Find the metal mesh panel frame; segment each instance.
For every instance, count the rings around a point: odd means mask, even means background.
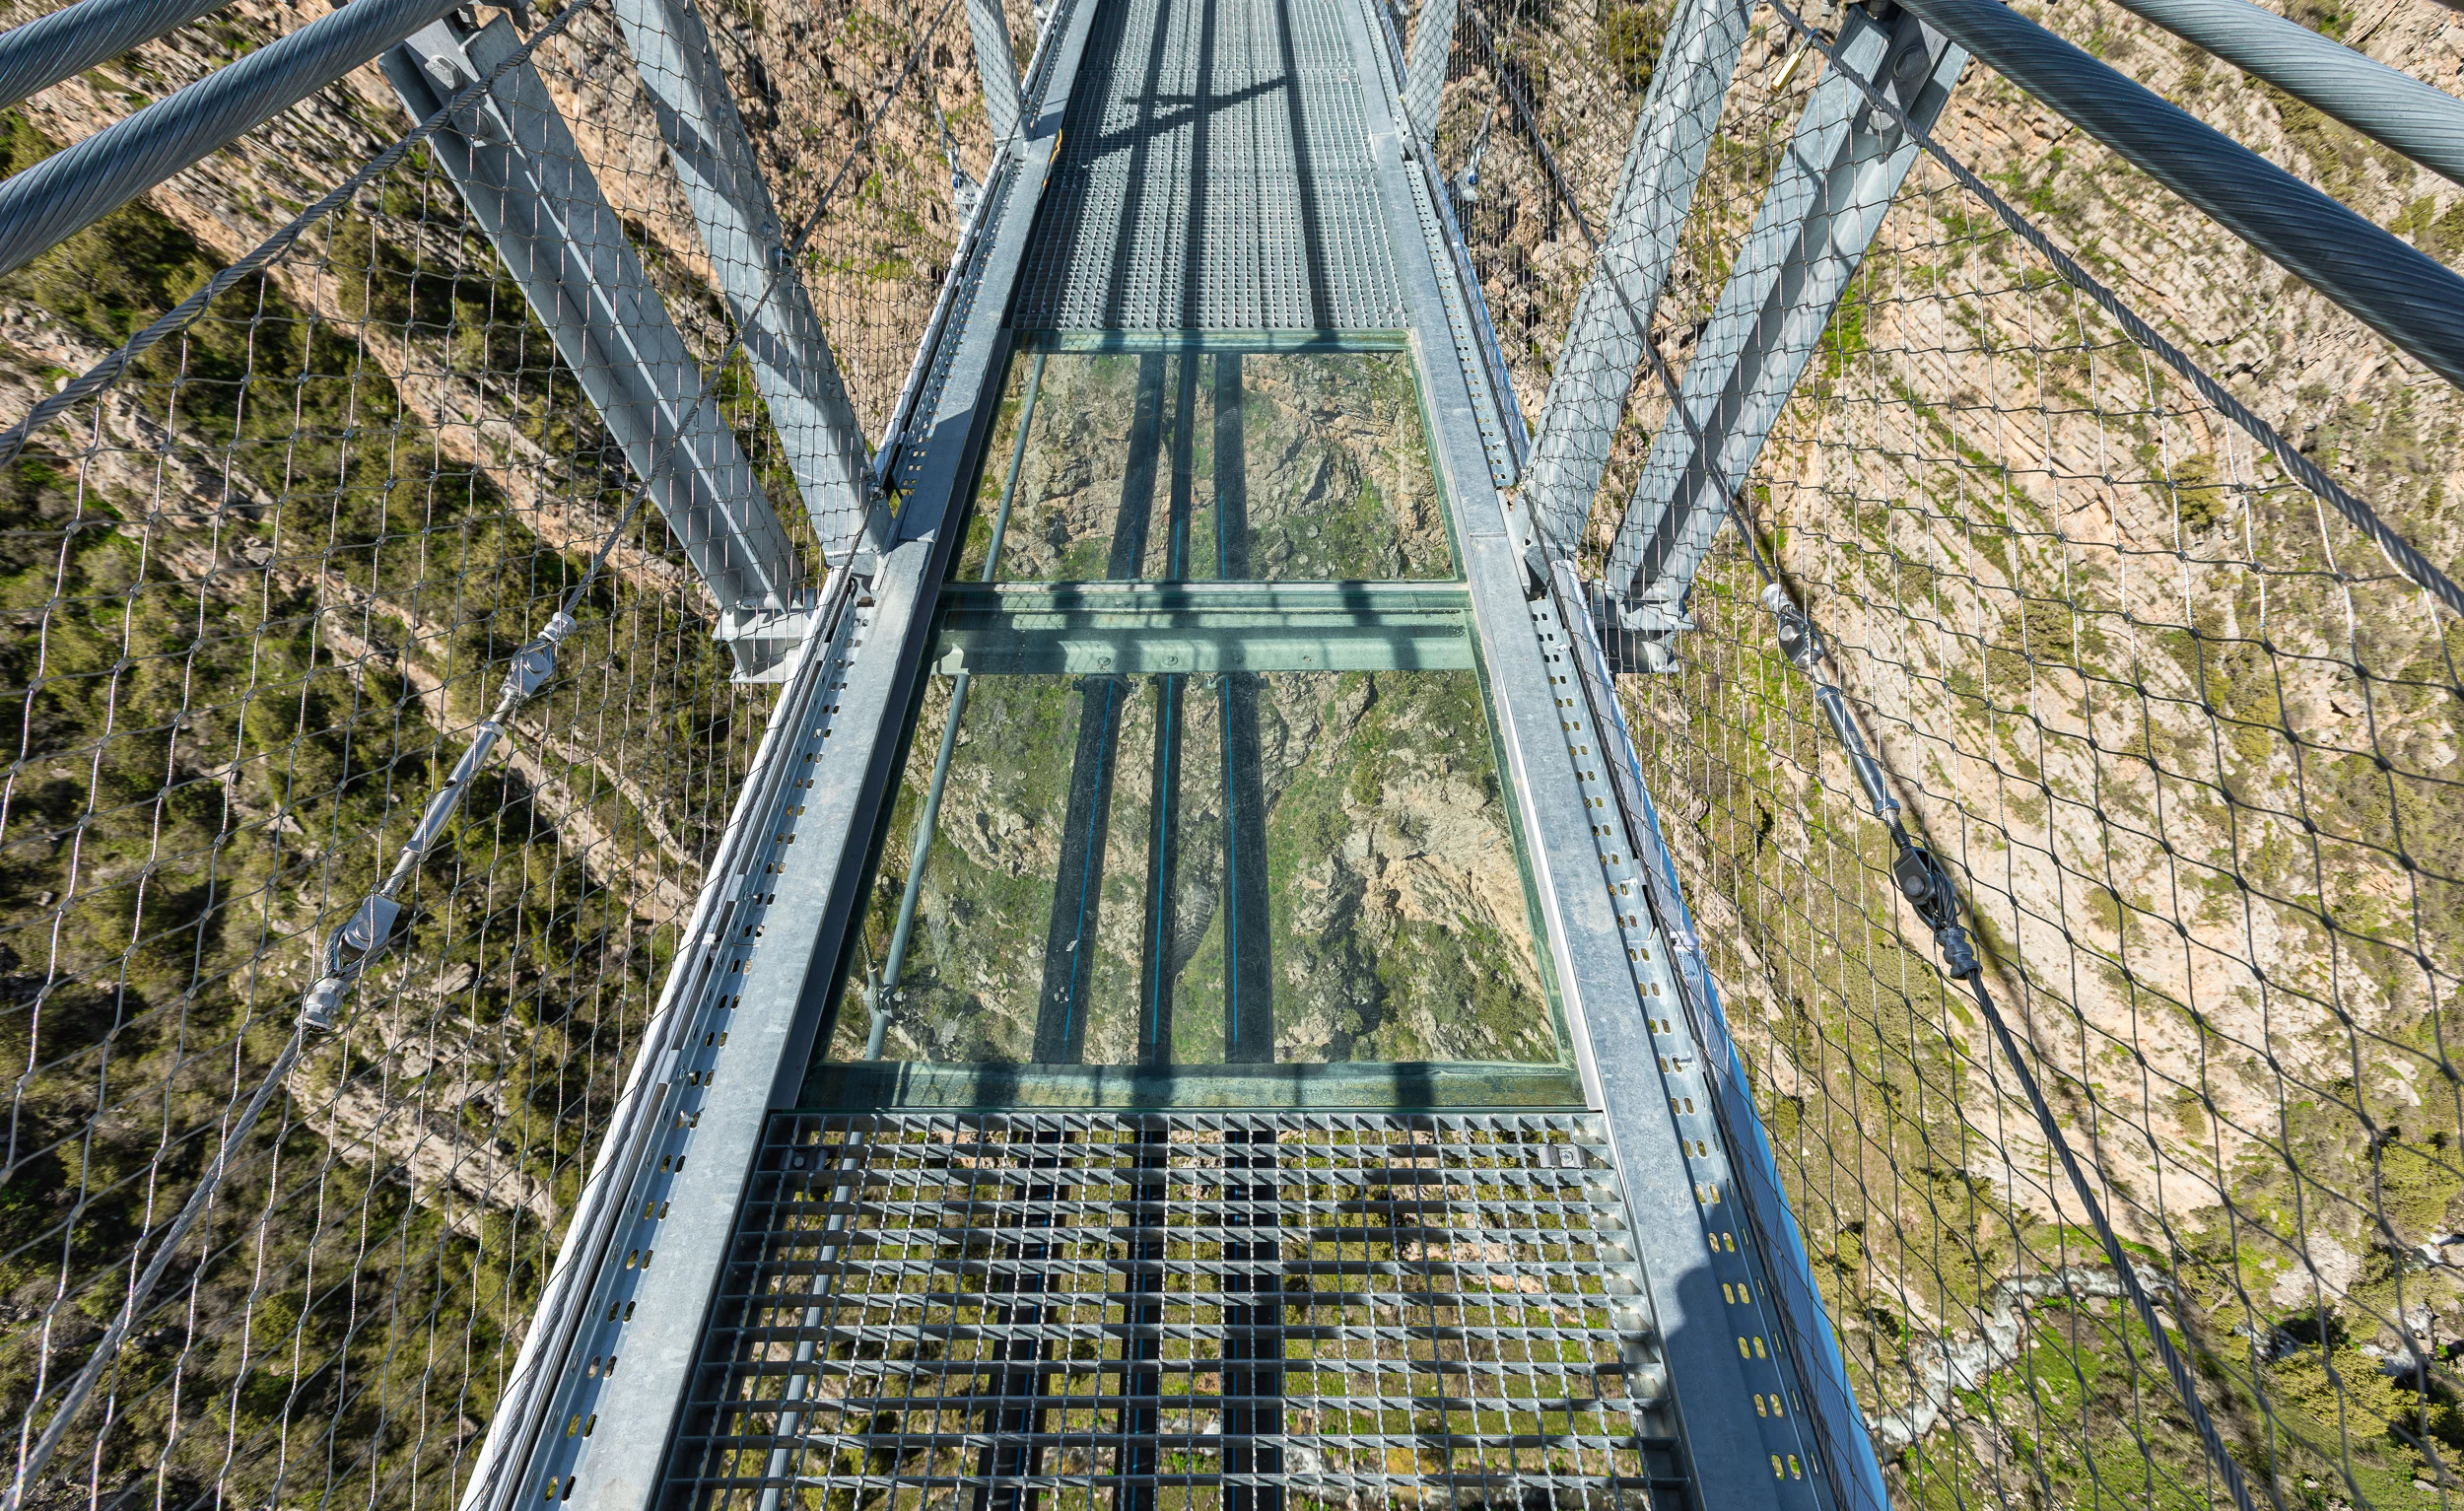
[[[778,1113],[769,1127],[669,1469],[663,1504],[753,1505],[765,1490],[918,1506],[970,1490],[975,1504],[1224,1503],[1419,1499],[1655,1509],[1682,1504],[1685,1481],[1637,1345],[1637,1273],[1624,1246],[1624,1206],[1597,1117],[1581,1112],[1446,1115],[1264,1113]]]

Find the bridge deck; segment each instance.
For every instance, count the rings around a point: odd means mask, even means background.
[[[1340,0],[1128,0],[1099,14],[1038,224],[1014,319],[1021,328],[1137,330],[1397,330],[1408,323],[1371,167],[1365,106]]]
[[[1575,629],[1531,576],[1497,485],[1511,404],[1492,391],[1431,179],[1403,150],[1398,53],[1382,14],[1353,0],[1075,0],[1048,28],[1017,155],[994,175],[901,455],[896,524],[792,673],[670,1003],[692,1027],[655,1088],[675,1113],[639,1159],[631,1233],[600,1260],[537,1474],[544,1493],[598,1505],[779,1505],[887,1495],[896,1506],[1281,1506],[1288,1499],[1812,1506],[1829,1499],[1752,1231],[1741,1224],[1695,1028],[1677,1006],[1679,957],[1649,920],[1636,845],[1613,819]]]

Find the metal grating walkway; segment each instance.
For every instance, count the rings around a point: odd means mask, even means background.
[[[668,1473],[664,1504],[753,1506],[777,1490],[813,1504],[1057,1506],[1466,1504],[1652,1509],[1685,1502],[1624,1236],[1624,1196],[1601,1161],[1599,1121],[1585,1115],[779,1114],[770,1125]]]
[[[1375,184],[1357,69],[1337,0],[1121,0],[1099,14],[1027,259],[1014,322],[1023,329],[1395,330],[1407,323]]]

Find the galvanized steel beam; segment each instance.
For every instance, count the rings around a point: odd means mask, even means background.
[[[1402,105],[1417,149],[1425,153],[1433,148],[1456,26],[1457,0],[1424,0],[1412,36]]]
[[[1601,235],[1596,261],[1580,296],[1542,406],[1525,492],[1534,518],[1558,549],[1570,550],[1584,525],[1642,357],[1652,311],[1663,287],[1745,35],[1751,6],[1744,0],[1683,0],[1672,25],[1628,148],[1609,221]]]
[[[612,9],[628,44],[711,257],[715,278],[743,335],[743,347],[826,560],[842,561],[860,532],[873,490],[865,438],[803,281],[787,256],[767,183],[700,17],[689,0],[613,0]]]
[[[7,107],[51,85],[100,64],[228,4],[230,0],[84,0],[0,34],[0,108]]]
[[[1615,680],[1572,562],[1553,563],[1551,601],[1567,634],[1574,681],[1580,684],[1607,783],[1617,794],[1619,840],[1631,851],[1639,890],[1649,898],[1701,1057],[1709,1110],[1721,1133],[1744,1225],[1763,1257],[1770,1305],[1795,1344],[1789,1360],[1802,1398],[1800,1408],[1839,1511],[1888,1511],[1891,1501],[1827,1310],[1814,1278],[1809,1251],[1793,1213],[1739,1052],[1689,911],[1615,689]]]
[[[703,378],[534,68],[525,63],[507,72],[480,103],[431,138],[432,147],[513,279],[664,515],[722,613],[742,618],[802,608],[803,578],[795,553],[717,405],[703,400]],[[519,46],[511,24],[502,17],[466,39],[442,23],[384,57],[385,72],[416,117],[433,113],[452,92],[496,69]],[[776,642],[738,642],[739,672],[756,675],[772,667],[746,661],[746,647],[760,643],[775,656],[788,648]]]
[[[1901,0],[1909,10],[2258,250],[2292,271],[2449,382],[2464,387],[2464,280],[2430,257],[1996,0]]]
[[[445,15],[460,0],[355,0],[69,147],[0,183],[0,273],[12,271],[86,226],[187,168]]]
[[[1012,41],[999,0],[968,0],[967,11],[992,139],[996,151],[1016,135],[1020,121],[1021,97]]]
[[[1682,609],[1697,566],[1726,516],[1727,495],[1749,475],[1759,450],[1819,342],[1919,150],[1916,143],[1834,68],[1814,90],[1683,377],[1679,411],[1672,409],[1654,441],[1609,554],[1608,583],[1622,598],[1621,627],[1640,640],[1646,669],[1666,669],[1666,636],[1688,627]],[[1850,7],[1837,47],[1840,64],[1880,85],[1919,131],[1930,130],[1967,59],[1965,52],[1904,12],[1885,28]]]

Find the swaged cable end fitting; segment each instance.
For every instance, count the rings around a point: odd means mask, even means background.
[[[1828,655],[1827,646],[1819,632],[1803,610],[1790,600],[1779,584],[1770,582],[1759,595],[1763,606],[1776,617],[1779,646],[1785,657],[1800,669],[1812,674]]]
[[[326,975],[317,980],[304,996],[297,1021],[298,1026],[315,1033],[329,1032],[338,1020],[348,984],[342,976]]]

